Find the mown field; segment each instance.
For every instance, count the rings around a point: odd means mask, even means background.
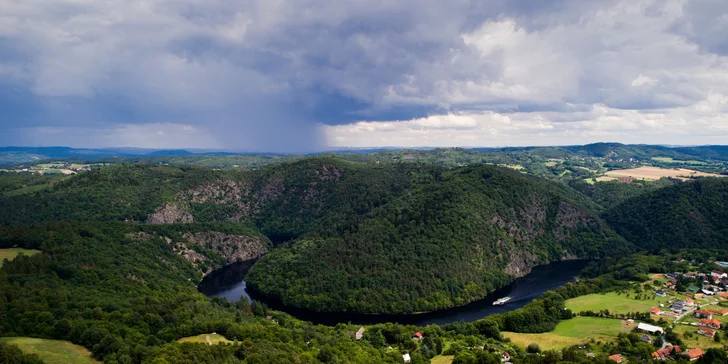
[[[26,255],[33,255],[41,252],[38,250],[27,249],[17,248],[8,248],[6,249],[0,249],[0,267],[2,267],[4,259],[13,260],[18,254],[22,253]]]
[[[90,352],[85,348],[66,341],[42,339],[23,337],[5,337],[0,339],[0,342],[4,343],[17,345],[23,352],[28,353],[37,354],[45,363],[72,364],[91,364],[100,363],[92,358]]]
[[[232,342],[221,335],[217,334],[202,334],[195,336],[182,338],[178,340],[178,342],[201,343],[206,343],[212,345],[220,343],[228,343]]]
[[[454,361],[454,356],[450,355],[440,355],[433,357],[430,362],[432,364],[450,364]]]
[[[697,334],[697,326],[679,324],[674,327],[674,332],[680,335],[681,338],[687,347],[699,347],[704,349],[713,348],[723,348],[723,343],[715,342],[713,338],[712,338]]]
[[[615,339],[619,333],[632,331],[636,324],[627,325],[623,320],[589,317],[580,317],[582,316],[567,320],[561,321],[552,332],[537,334],[530,334],[507,332],[503,332],[504,336],[511,339],[513,343],[522,348],[526,347],[532,343],[536,343],[540,346],[542,350],[550,350],[559,349],[588,342],[593,339],[596,341],[611,341]]]
[[[629,298],[626,293],[619,294],[615,292],[610,292],[605,294],[591,294],[570,299],[565,302],[566,307],[577,313],[583,311],[593,311],[595,312],[607,309],[612,313],[645,312],[649,312],[654,307],[658,307],[660,303],[664,303],[671,297],[653,297],[651,292],[646,292],[642,295],[648,295],[649,299],[642,299],[638,300],[634,299],[635,293],[629,293]]]
[[[636,168],[616,170],[612,170],[605,173],[606,177],[633,177],[639,179],[656,180],[665,177],[684,179],[696,177],[725,177],[718,174],[701,172],[693,170],[681,168],[664,168],[649,166],[644,166]]]

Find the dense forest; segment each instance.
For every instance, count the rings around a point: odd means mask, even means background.
[[[643,249],[674,249],[690,247],[702,247],[709,248],[728,247],[728,180],[708,178],[661,189],[629,199],[606,212],[604,216],[606,220],[617,232]]]
[[[249,171],[141,165],[114,165],[84,173],[33,194],[6,197],[0,207],[0,221],[5,224],[28,224],[58,220],[150,222],[156,224],[221,222],[242,223],[268,237],[276,245],[293,240],[260,260],[250,271],[250,288],[289,305],[321,311],[346,311],[395,313],[429,311],[461,305],[483,297],[536,265],[569,257],[596,258],[611,253],[630,252],[631,246],[616,234],[597,216],[598,204],[567,186],[526,175],[510,169],[486,165],[450,168],[414,163],[381,165],[348,161],[326,156],[276,164]],[[213,260],[204,267],[218,265]]]
[[[631,247],[592,213],[593,203],[564,186],[530,177],[507,169],[490,166],[471,166],[445,171],[436,169],[429,173],[422,173],[404,195],[361,216],[333,224],[324,231],[310,233],[262,258],[251,270],[247,279],[249,287],[288,305],[321,311],[385,312],[389,313],[431,311],[464,304],[482,297],[507,283],[512,277],[526,274],[534,265],[570,257],[597,258],[611,253],[628,252]]]

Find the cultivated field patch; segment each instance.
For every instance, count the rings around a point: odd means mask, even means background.
[[[701,172],[693,170],[681,168],[662,168],[650,166],[641,166],[643,167],[629,169],[615,170],[606,172],[606,177],[632,177],[640,179],[656,180],[665,177],[669,177],[681,179],[686,179],[698,177],[725,177],[721,175],[710,173]]]

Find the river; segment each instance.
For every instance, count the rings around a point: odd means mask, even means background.
[[[587,260],[570,260],[534,267],[530,274],[516,280],[511,284],[494,292],[483,299],[460,307],[428,313],[409,315],[372,315],[345,313],[322,313],[286,307],[249,293],[246,289],[245,275],[254,262],[235,263],[215,271],[206,276],[197,288],[209,297],[224,297],[231,301],[237,301],[243,297],[264,302],[271,308],[286,312],[300,319],[320,324],[331,325],[342,323],[371,324],[385,322],[392,322],[422,326],[433,324],[441,325],[461,321],[473,321],[495,313],[507,312],[522,307],[546,291],[551,290],[571,281],[590,262]],[[493,306],[491,302],[508,295],[513,299],[501,306]]]

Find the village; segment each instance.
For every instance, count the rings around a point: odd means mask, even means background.
[[[699,272],[687,272],[683,273],[675,272],[651,276],[662,283],[660,288],[655,289],[652,293],[655,297],[666,297],[666,301],[651,309],[650,315],[653,320],[658,322],[661,326],[642,322],[637,324],[635,331],[642,333],[639,340],[651,344],[657,340],[662,343],[662,348],[652,353],[652,359],[667,360],[676,359],[679,355],[686,356],[691,362],[699,359],[705,352],[701,344],[713,347],[721,341],[720,330],[724,324],[728,324],[728,308],[724,307],[728,294],[728,273],[718,270],[713,270],[705,273]],[[680,336],[683,343],[689,343],[689,349],[680,346],[667,341],[665,335],[667,327],[674,333]],[[619,364],[624,360],[619,353],[608,357]],[[728,267],[728,262],[714,262],[719,266]]]

